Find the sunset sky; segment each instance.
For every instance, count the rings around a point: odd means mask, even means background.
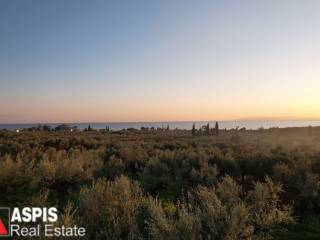
[[[320,0],[224,1],[204,0],[196,1],[180,0],[136,1],[28,0],[0,0],[0,123],[19,123],[112,121],[226,120],[253,117],[279,117],[320,118]]]

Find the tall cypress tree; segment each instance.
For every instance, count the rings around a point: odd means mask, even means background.
[[[206,129],[206,135],[208,135],[209,137],[210,133],[210,126],[208,122],[205,129]]]
[[[218,136],[219,134],[219,125],[217,121],[215,124],[215,135]]]
[[[193,122],[192,131],[192,136],[195,136],[196,134],[195,122],[194,124]]]

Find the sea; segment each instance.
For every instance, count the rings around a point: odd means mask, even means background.
[[[167,125],[171,129],[191,130],[193,123],[198,128],[209,123],[210,127],[214,127],[216,122],[217,121],[180,121],[172,122],[111,122],[73,123],[65,123],[71,126],[76,126],[79,130],[83,130],[89,126],[94,129],[104,129],[108,126],[110,130],[116,131],[130,128],[139,129],[143,127],[150,128],[152,127],[157,128],[167,128]],[[262,128],[266,129],[271,128],[304,127],[311,126],[320,126],[320,120],[311,120],[307,121],[303,120],[236,120],[234,121],[218,121],[220,129],[228,129],[243,128],[255,130],[256,129]],[[53,128],[63,123],[40,123],[42,124],[33,123],[31,124],[0,124],[0,129],[14,130],[35,127],[39,125],[47,125]]]

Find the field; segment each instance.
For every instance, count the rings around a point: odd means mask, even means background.
[[[83,131],[71,130],[65,126],[52,130],[47,128],[31,129],[18,132],[0,130],[0,206],[57,206],[60,211],[59,223],[69,226],[76,224],[87,227],[87,239],[271,239],[320,239],[320,127],[248,130],[244,129],[223,130],[207,129],[189,131],[185,130],[155,129],[130,130],[116,131],[87,129]]]

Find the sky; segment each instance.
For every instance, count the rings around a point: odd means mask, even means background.
[[[289,118],[320,118],[320,0],[284,0],[252,1],[176,0],[135,1],[71,0],[0,0],[0,123],[96,122],[229,120],[244,118]]]

